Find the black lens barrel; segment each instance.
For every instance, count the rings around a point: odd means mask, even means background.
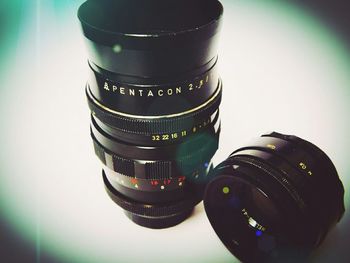
[[[344,213],[344,189],[333,164],[327,155],[313,144],[295,136],[285,135],[275,132],[261,137],[255,142],[232,153],[228,159],[215,168],[213,174],[216,178],[208,184],[204,200],[206,212],[213,227],[220,238],[230,251],[244,262],[302,262],[308,256],[312,249],[318,246],[324,239],[330,228],[338,222]]]
[[[88,50],[89,60],[89,78],[86,88],[86,94],[91,112],[91,136],[93,140],[95,152],[103,165],[103,178],[107,193],[125,212],[130,219],[143,226],[154,228],[168,227],[179,223],[189,216],[194,206],[202,200],[204,191],[212,165],[211,160],[218,147],[220,128],[219,110],[222,94],[222,84],[217,71],[217,46],[223,11],[222,5],[217,0],[173,0],[161,1],[149,0],[145,1],[127,0],[112,1],[108,0],[88,0],[80,6],[78,13]]]

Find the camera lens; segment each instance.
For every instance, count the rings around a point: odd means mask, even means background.
[[[330,228],[340,220],[344,212],[344,189],[333,164],[326,154],[314,145],[298,137],[280,134],[275,132],[261,137],[255,142],[232,153],[228,159],[215,168],[213,172],[214,179],[208,184],[204,199],[204,204],[209,220],[217,234],[228,249],[239,259],[244,262],[303,262],[312,250],[318,246],[324,239]]]
[[[91,134],[96,154],[103,164],[102,177],[108,194],[117,204],[125,210],[127,216],[137,224],[152,228],[165,228],[179,223],[189,216],[194,206],[202,200],[204,191],[212,165],[211,160],[218,147],[220,129],[219,106],[221,102],[222,84],[217,71],[217,47],[223,11],[222,5],[217,0],[175,0],[160,1],[150,0],[145,1],[127,0],[114,1],[104,0],[95,1],[89,0],[80,6],[78,13],[88,50],[89,79],[85,89],[91,114]]]

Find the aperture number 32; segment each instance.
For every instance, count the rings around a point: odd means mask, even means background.
[[[152,135],[152,141],[166,141],[176,139],[178,138],[178,133],[172,133],[174,134],[170,134],[156,135]]]

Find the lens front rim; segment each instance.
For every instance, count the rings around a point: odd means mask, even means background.
[[[213,7],[214,2],[216,10],[212,9],[213,14],[211,20],[200,25],[184,27],[187,29],[179,30],[162,30],[158,32],[149,32],[145,33],[112,31],[105,28],[101,25],[97,25],[91,24],[92,16],[94,16],[96,7],[104,8],[106,12],[113,8],[110,3],[101,1],[95,7],[93,1],[87,1],[79,7],[78,14],[78,19],[80,20],[83,30],[84,35],[91,40],[96,41],[102,44],[109,45],[120,42],[123,43],[129,43],[129,47],[132,41],[137,42],[151,40],[167,39],[172,42],[175,39],[188,39],[189,34],[194,39],[199,40],[203,38],[208,38],[216,33],[220,30],[219,26],[223,15],[223,5],[218,1],[210,1]],[[152,4],[157,8],[156,2]],[[112,39],[115,41],[109,41],[106,39]]]
[[[78,15],[88,49],[89,60],[103,69],[123,75],[148,78],[151,77],[165,77],[179,75],[195,70],[210,62],[213,58],[217,56],[218,36],[221,29],[222,22],[223,6],[217,0],[198,1],[198,7],[194,7],[194,11],[201,15],[200,7],[209,4],[214,6],[214,9],[209,11],[216,13],[210,21],[204,24],[178,31],[163,29],[155,34],[142,32],[122,33],[124,32],[114,32],[92,24],[94,19],[100,16],[107,11],[113,10],[113,3],[121,1],[104,1],[87,1],[78,9]],[[150,10],[158,9],[162,1],[135,1],[136,5],[145,4]],[[119,17],[114,15],[101,17],[102,21]],[[182,1],[182,4],[188,5],[194,1]],[[123,23],[124,28],[134,23]],[[96,10],[101,8],[106,10],[99,11],[100,14],[96,14]],[[181,18],[183,14],[179,13],[175,18]],[[143,23],[149,26],[149,19]],[[169,1],[164,2],[168,5]],[[144,16],[147,12],[140,15]],[[165,11],[160,10],[161,13]]]

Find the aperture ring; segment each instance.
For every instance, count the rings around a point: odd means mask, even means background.
[[[200,167],[208,166],[212,157],[218,149],[218,139],[219,133],[214,136],[216,136],[215,140],[211,140],[206,144],[201,146],[198,150],[174,160],[170,160],[164,161],[160,160],[150,161],[138,161],[124,158],[113,153],[103,147],[91,133],[91,135],[93,140],[95,152],[100,161],[109,168],[114,171],[128,177],[151,180],[159,180],[177,178],[184,176],[196,176],[192,174]]]
[[[190,182],[185,176],[181,176],[176,178],[160,179],[143,179],[126,176],[122,174],[112,171],[109,168],[105,168],[104,170],[111,185],[120,192],[123,193],[122,191],[115,186],[118,185],[131,190],[146,192],[150,193],[150,192],[154,193],[159,192],[157,193],[162,193],[170,191],[180,191],[186,188]],[[206,176],[205,170],[200,172],[202,172],[202,176]]]
[[[113,126],[125,132],[130,132],[142,134],[156,134],[169,133],[186,130],[192,128],[197,122],[201,122],[209,117],[218,109],[221,102],[222,92],[222,85],[220,81],[216,92],[208,101],[200,106],[189,111],[176,114],[159,116],[158,117],[146,116],[135,116],[114,111],[104,106],[94,99],[87,84],[86,93],[88,100],[89,107],[93,115],[103,122]]]
[[[173,203],[166,203],[162,205],[143,204],[135,201],[124,196],[115,190],[109,182],[103,170],[103,178],[108,195],[109,195],[114,202],[127,211],[133,213],[145,216],[159,217],[173,215],[186,211],[192,208],[196,205],[201,201],[201,197],[193,196],[192,198],[186,199],[182,201],[178,201]]]

